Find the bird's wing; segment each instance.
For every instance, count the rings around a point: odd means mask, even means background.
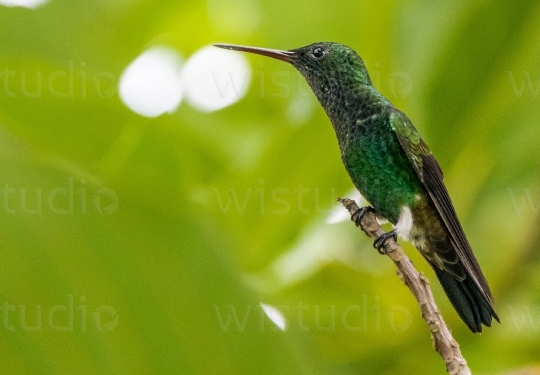
[[[408,118],[402,113],[396,110],[390,114],[390,124],[396,135],[404,151],[435,205],[437,210],[441,217],[450,236],[451,241],[461,262],[469,274],[491,304],[493,304],[493,298],[486,280],[474,255],[460,223],[446,188],[443,182],[443,174],[441,169],[430,150]]]

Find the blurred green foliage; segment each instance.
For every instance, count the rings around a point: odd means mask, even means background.
[[[118,77],[129,63],[150,46],[164,44],[176,49],[185,57],[211,42],[226,42],[289,49],[321,40],[339,41],[355,48],[364,58],[377,87],[416,124],[444,169],[446,182],[470,240],[494,292],[502,323],[476,336],[467,331],[435,282],[434,294],[474,373],[502,373],[540,363],[540,256],[540,151],[540,2],[531,0],[405,1],[328,2],[249,0],[169,1],[54,0],[36,9],[0,6],[0,182],[2,202],[0,213],[0,353],[3,374],[425,374],[444,373],[444,366],[433,349],[416,304],[387,259],[379,256],[365,237],[348,222],[330,224],[325,221],[337,204],[335,198],[349,194],[352,186],[342,166],[333,131],[325,114],[291,66],[250,55],[254,79],[245,98],[231,107],[211,113],[200,112],[183,103],[176,112],[149,120],[130,111],[117,96]],[[259,302],[275,306],[287,316],[288,329],[283,333],[264,315]],[[56,72],[73,72],[75,86],[49,88],[47,81]],[[405,246],[418,268],[434,279],[430,269],[411,246]],[[236,197],[240,206],[227,208],[227,199]]]

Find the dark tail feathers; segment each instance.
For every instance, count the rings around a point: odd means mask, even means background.
[[[500,321],[491,304],[468,275],[464,281],[459,281],[454,276],[447,272],[434,267],[437,276],[445,292],[458,314],[473,333],[482,332],[482,324],[491,327],[492,317]]]

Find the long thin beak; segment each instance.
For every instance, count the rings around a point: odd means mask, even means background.
[[[291,63],[293,57],[296,53],[289,51],[285,51],[270,49],[254,47],[236,45],[226,44],[214,44],[214,46],[225,49],[232,50],[240,51],[257,54],[269,57],[290,63]]]

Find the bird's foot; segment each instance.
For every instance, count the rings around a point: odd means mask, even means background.
[[[393,238],[397,243],[397,230],[395,229],[391,231],[383,234],[374,241],[373,246],[376,250],[377,249],[380,254],[385,255],[384,246],[386,245],[386,241],[391,238]]]
[[[376,213],[376,210],[371,206],[366,206],[360,208],[354,212],[351,216],[351,220],[358,226],[363,230],[363,229],[360,224],[363,217],[369,212]]]

